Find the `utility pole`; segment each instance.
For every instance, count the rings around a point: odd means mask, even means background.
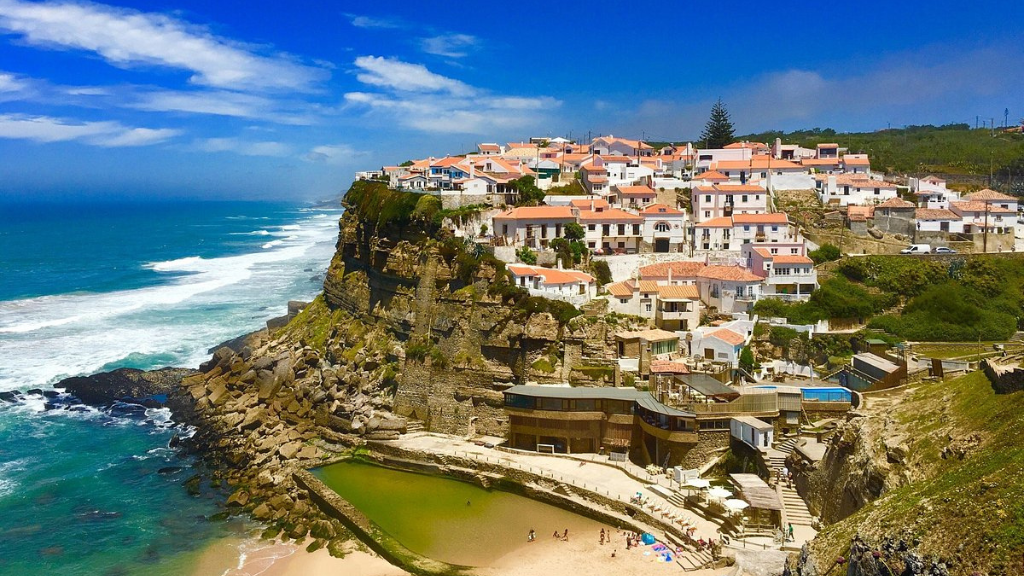
[[[1008,127],[1008,116],[1009,112],[1008,108],[1004,108],[1004,129]]]
[[[989,203],[985,200],[985,217],[984,221],[983,242],[983,252],[987,253],[988,222],[989,208]],[[979,338],[980,341],[980,335]]]

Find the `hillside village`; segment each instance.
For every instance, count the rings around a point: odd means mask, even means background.
[[[825,221],[837,222],[851,238],[893,236],[900,246],[926,244],[939,250],[972,252],[1013,250],[1018,208],[1017,198],[986,189],[962,195],[937,177],[899,179],[872,172],[869,155],[852,153],[831,142],[811,149],[783,143],[734,142],[718,149],[696,148],[690,143],[654,148],[646,142],[608,135],[581,144],[562,138],[532,138],[529,142],[481,143],[474,152],[459,156],[429,157],[356,174],[356,180],[383,180],[390,188],[437,195],[444,209],[462,214],[446,221],[454,235],[484,246],[507,264],[516,284],[536,295],[584,306],[595,300],[606,301],[608,311],[643,317],[655,328],[677,333],[692,345],[683,354],[737,367],[739,350],[749,342],[751,331],[737,333],[721,323],[748,319],[754,303],[767,297],[802,302],[818,287],[818,274],[810,253],[819,246],[804,237],[807,228],[823,224],[794,218],[779,206],[788,195],[813,192]],[[607,263],[608,276],[599,280],[592,272],[597,261]],[[813,332],[814,325],[797,328]]]

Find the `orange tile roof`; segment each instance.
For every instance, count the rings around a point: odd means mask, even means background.
[[[762,278],[751,273],[743,268],[736,266],[729,266],[711,265],[706,267],[698,273],[698,277],[718,280],[742,282],[761,282]]]
[[[993,206],[986,202],[980,201],[964,201],[962,202],[950,202],[950,208],[957,211],[966,212],[987,212],[991,214],[998,214],[1015,213],[1014,209],[1005,209],[999,206]]]
[[[768,148],[767,144],[760,143],[754,142],[736,142],[724,146],[724,149],[747,149]]]
[[[836,143],[820,143],[816,145],[816,148],[821,148],[828,147],[833,148],[837,148],[840,146]]]
[[[801,165],[791,161],[771,158],[767,156],[754,156],[748,160],[724,160],[718,161],[714,167],[717,170],[740,170],[747,169],[751,170],[756,169],[803,169]]]
[[[873,218],[874,206],[856,206],[852,205],[848,207],[847,214],[848,218],[861,217],[865,219],[869,218]]]
[[[848,158],[844,156],[842,159],[844,164],[855,165],[870,165],[870,160],[866,158]]]
[[[772,257],[774,263],[779,264],[813,264],[813,261],[809,257],[800,255],[776,255]]]
[[[695,300],[699,299],[698,288],[694,285],[663,285],[658,287],[659,298],[667,300],[682,299]]]
[[[655,216],[660,214],[671,215],[681,215],[685,213],[684,211],[671,207],[665,204],[653,204],[646,207],[639,212],[645,216]]]
[[[722,217],[713,218],[703,222],[695,224],[695,228],[730,228],[734,225],[731,217],[724,216]]]
[[[609,208],[609,204],[606,199],[598,198],[591,199],[575,199],[570,201],[571,206],[584,210],[605,209]]]
[[[634,160],[632,157],[619,155],[601,155],[599,156],[604,163],[613,163],[617,164],[628,163]]]
[[[610,294],[619,298],[630,297],[634,294],[634,288],[631,282],[619,282],[608,285],[607,289]]]
[[[877,205],[876,208],[912,208],[915,206],[913,203],[900,199],[902,198],[895,197],[887,200]]]
[[[695,179],[708,180],[718,180],[727,181],[731,179],[720,172],[713,170],[711,170],[694,176]]]
[[[891,183],[869,178],[864,174],[841,174],[835,176],[836,184],[840,186],[849,186],[861,188],[890,188],[895,189],[898,185]],[[826,181],[829,177],[829,175],[817,175],[816,179]]]
[[[450,167],[466,160],[466,157],[448,157],[437,159],[430,163],[430,167]]]
[[[761,256],[765,258],[771,258],[774,256],[770,252],[770,250],[766,248],[760,247],[756,247],[752,249]]]
[[[639,291],[642,293],[655,293],[659,292],[659,287],[656,281],[650,280],[640,280],[638,284],[639,286]]]
[[[723,328],[712,332],[705,335],[705,338],[715,338],[735,346],[745,343],[746,339],[744,336],[732,330]]]
[[[478,149],[482,151],[499,151],[500,149],[499,145],[495,144],[479,144]]]
[[[582,221],[609,222],[613,221],[617,222],[620,221],[634,223],[639,223],[644,220],[639,216],[616,208],[610,208],[601,212],[581,211],[578,218]]]
[[[650,364],[650,372],[655,373],[684,374],[689,374],[690,372],[689,368],[685,363],[677,361],[661,360],[652,360]]]
[[[587,178],[587,182],[594,183],[604,183],[608,182],[608,178],[605,176],[591,176]]]
[[[766,193],[766,188],[752,184],[719,184],[715,185],[715,189],[720,192],[743,192]]]
[[[495,216],[494,219],[564,219],[575,220],[572,210],[569,206],[527,206],[514,208],[504,213]]]
[[[706,266],[703,262],[691,261],[681,261],[662,262],[641,267],[639,270],[640,277],[645,278],[656,278],[667,277],[670,269],[674,278],[695,278],[698,272]]]
[[[1018,201],[1018,199],[1012,196],[1006,195],[990,189],[985,189],[966,195],[964,198],[971,201]]]
[[[616,186],[616,188],[622,195],[631,196],[656,195],[656,192],[651,188],[647,186]]]
[[[800,159],[800,163],[805,166],[837,166],[841,161],[837,158],[826,158],[822,159],[808,158]]]
[[[734,214],[732,217],[734,224],[788,224],[788,219],[787,214],[783,212],[776,213],[756,214]]]
[[[960,216],[947,209],[938,209],[918,208],[915,212],[915,218],[919,220],[959,220]]]
[[[595,166],[592,164],[588,164],[580,168],[584,171],[591,172],[605,172],[608,170],[602,166]]]
[[[513,264],[507,267],[515,276],[538,276],[543,278],[540,284],[549,285],[572,284],[579,282],[589,283],[593,281],[593,277],[585,273],[574,270],[561,270],[536,266]]]

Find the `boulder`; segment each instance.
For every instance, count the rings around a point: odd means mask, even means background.
[[[230,507],[244,507],[249,502],[250,496],[248,492],[243,489],[239,489],[229,496],[225,504]]]

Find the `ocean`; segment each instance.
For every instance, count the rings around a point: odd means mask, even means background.
[[[62,378],[122,367],[196,366],[209,357],[208,348],[262,326],[267,319],[286,313],[287,300],[309,300],[318,294],[337,239],[339,210],[319,210],[292,204],[235,202],[155,202],[151,203],[38,204],[0,205],[0,391],[50,387]],[[211,541],[250,529],[242,521],[215,521],[222,496],[207,486],[200,496],[190,496],[183,483],[196,473],[192,463],[166,447],[172,435],[189,433],[171,421],[167,410],[148,410],[144,416],[125,417],[94,409],[49,410],[39,398],[15,405],[0,402],[0,574],[126,575],[135,574],[189,574],[198,553]]]

